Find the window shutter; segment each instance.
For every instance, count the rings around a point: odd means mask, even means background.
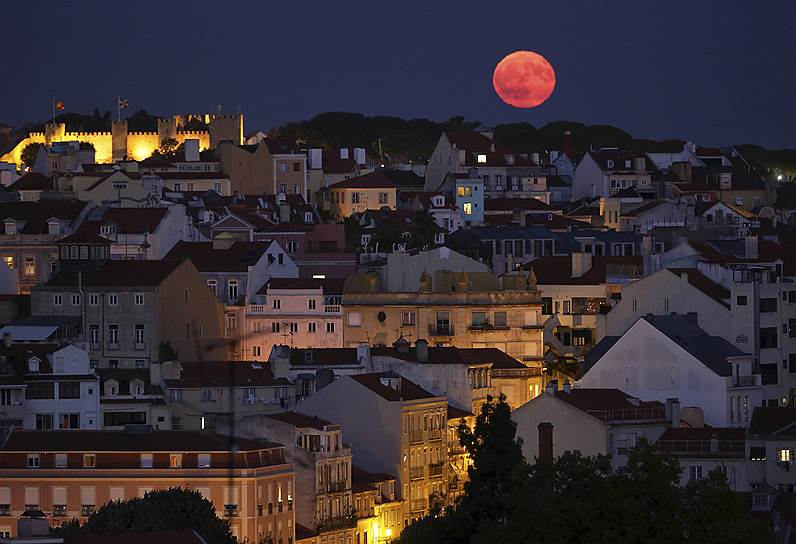
[[[81,487],[80,493],[81,499],[81,505],[96,505],[96,495],[94,487]]]
[[[67,505],[67,493],[65,487],[54,487],[52,490],[52,501],[53,505]]]
[[[39,505],[39,487],[26,487],[24,495],[24,504],[29,505]]]

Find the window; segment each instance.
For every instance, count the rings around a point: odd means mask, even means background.
[[[507,315],[505,311],[494,312],[494,327],[507,327]]]
[[[118,350],[119,334],[119,324],[108,324],[108,342]]]
[[[702,479],[703,469],[702,465],[690,465],[689,468],[689,481],[693,481]]]
[[[748,343],[748,338],[745,334],[741,334],[736,337],[735,343],[744,344]]]
[[[54,399],[54,384],[51,382],[32,382],[34,383],[29,383],[26,389],[25,395],[27,399]]]
[[[289,330],[291,334],[294,334],[298,332],[298,323],[294,322],[291,322],[289,325]]]
[[[62,305],[63,301],[63,299],[62,294],[58,293],[60,294],[54,294],[53,297],[53,304],[57,306],[58,306]]]
[[[137,369],[145,369],[146,367],[146,360],[142,359],[136,359],[134,363],[134,367]]]
[[[253,346],[252,349],[252,355],[256,357],[262,356],[261,355],[261,346]]]
[[[485,154],[477,154],[476,159],[477,159],[477,163],[481,164],[485,164],[487,161],[487,155]]]
[[[173,431],[177,431],[181,430],[181,418],[179,417],[172,417],[171,420],[171,430]]]
[[[777,336],[778,338],[778,327],[765,327],[759,329],[760,339],[760,349],[772,348],[776,348],[778,345]]]
[[[486,312],[472,312],[471,317],[471,325],[474,327],[482,327],[487,324],[488,320]]]
[[[279,299],[273,299],[272,302],[272,308],[275,309],[281,309],[281,300]]]
[[[36,415],[36,430],[51,430],[53,427],[53,418],[52,414],[47,414],[41,413]]]
[[[308,309],[313,310],[317,309],[316,308],[316,300],[314,299],[308,299]]]
[[[231,303],[238,300],[238,280],[228,280],[228,297]]]
[[[27,467],[30,468],[39,468],[40,464],[40,456],[37,454],[28,454],[27,459]]]
[[[182,466],[182,455],[180,454],[170,454],[169,460],[169,464],[170,468],[181,468]]]
[[[379,192],[378,196],[378,200],[379,204],[387,205],[389,203],[388,194],[389,193],[383,192]]]
[[[61,414],[59,422],[59,429],[65,429],[67,430],[72,429],[72,430],[80,428],[79,414],[75,413],[70,414]]]
[[[142,453],[140,456],[140,464],[141,468],[153,468],[153,453]]]
[[[335,331],[335,323],[333,322],[327,322],[326,325],[326,332],[329,333],[334,333]]]
[[[79,294],[72,294],[71,297],[71,304],[74,306],[79,306],[81,303],[81,295]]]
[[[750,461],[766,461],[766,452],[765,447],[750,447]]]
[[[310,333],[315,333],[316,331],[316,323],[314,322],[309,322],[308,324],[308,328],[307,332]]]
[[[201,468],[207,468],[211,467],[211,455],[209,454],[204,454],[200,453],[198,456],[198,467]]]
[[[134,302],[136,306],[140,306],[144,305],[144,294],[142,293],[136,293],[134,296]]]
[[[80,382],[59,382],[58,387],[58,393],[59,399],[76,399],[80,398]]]
[[[112,293],[108,295],[108,305],[113,306],[119,305],[118,304],[118,294]]]
[[[32,276],[36,274],[36,267],[35,258],[31,257],[24,257],[24,275]]]
[[[467,202],[463,204],[463,210],[465,215],[472,215],[473,208],[473,204],[469,202]]]
[[[273,322],[271,323],[272,333],[279,333],[280,331],[280,323],[278,322]]]
[[[282,173],[286,173],[287,171],[287,163],[285,162],[280,162],[278,166],[279,172]]]
[[[459,197],[468,197],[472,195],[472,187],[468,185],[458,186],[457,192]]]
[[[66,468],[68,465],[68,459],[67,454],[63,453],[59,453],[55,455],[55,464],[56,468]]]
[[[760,313],[775,313],[777,310],[777,298],[760,298]]]
[[[214,397],[213,390],[209,389],[203,389],[201,393],[201,400],[206,402],[213,401]]]
[[[212,280],[207,280],[207,284],[211,291],[212,291],[214,295],[217,295],[217,280],[210,279]]]
[[[279,253],[277,256],[277,262],[279,265],[283,265],[284,263],[284,255],[283,253]]]
[[[401,312],[401,326],[415,326],[416,322],[416,312]]]
[[[142,324],[136,324],[134,327],[134,334],[136,349],[142,349],[144,345],[145,341],[145,326]]]
[[[228,330],[232,331],[237,329],[236,324],[237,322],[236,315],[231,313],[226,315],[226,322],[227,330]]]
[[[738,294],[736,301],[736,305],[740,306],[744,306],[747,305],[747,296],[739,295]]]
[[[352,204],[356,204],[360,203],[361,198],[361,194],[358,192],[352,192],[351,195],[351,202]]]
[[[793,455],[792,450],[788,449],[779,449],[777,456],[779,462],[786,462],[788,463],[792,461]]]
[[[348,322],[349,326],[354,327],[360,327],[362,323],[362,318],[360,312],[348,312]]]
[[[94,468],[96,465],[96,455],[94,454],[84,454],[83,457],[83,467],[86,468]]]
[[[99,295],[97,294],[89,294],[88,297],[88,304],[91,306],[97,306],[99,303]]]

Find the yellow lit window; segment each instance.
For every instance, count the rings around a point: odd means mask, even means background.
[[[478,154],[477,157],[477,162],[480,164],[485,164],[487,161],[487,155],[485,154]]]
[[[13,256],[4,256],[3,259],[8,268],[12,270],[14,269],[15,265]]]
[[[175,469],[177,468],[181,468],[182,464],[182,455],[180,454],[170,454],[170,467]]]
[[[96,466],[96,456],[93,454],[84,454],[83,459],[83,466],[87,468],[92,468]]]
[[[463,208],[465,216],[466,215],[471,215],[472,213],[472,203],[467,202],[469,203],[464,203]]]
[[[471,186],[467,185],[468,186],[459,186],[458,189],[458,196],[463,197],[467,197],[471,196],[472,192],[472,190]]]
[[[778,457],[780,462],[790,462],[792,459],[792,454],[790,449],[780,449],[778,453]]]

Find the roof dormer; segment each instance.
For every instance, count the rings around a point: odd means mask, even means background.
[[[27,362],[28,370],[31,373],[40,373],[40,366],[41,360],[37,357],[33,357],[29,358]]]
[[[48,219],[48,234],[53,235],[57,235],[62,234],[62,222],[57,218],[53,217],[53,218]]]
[[[8,218],[4,220],[4,230],[6,235],[16,235],[18,232],[17,226],[17,221],[12,218]]]
[[[116,380],[111,378],[106,380],[103,385],[103,392],[104,396],[117,396],[119,389],[119,384]]]

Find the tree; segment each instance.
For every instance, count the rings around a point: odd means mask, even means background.
[[[359,222],[358,216],[352,215],[345,218],[344,223],[344,227],[346,247],[349,251],[358,251],[361,246],[361,240],[362,228]]]
[[[138,532],[145,533],[193,529],[210,544],[235,544],[236,540],[231,531],[228,520],[217,517],[213,504],[196,491],[187,490],[180,488],[172,488],[164,490],[149,491],[144,497],[107,503],[89,517],[85,524],[76,529],[74,524],[64,527],[64,532],[74,532],[94,534],[118,534]]]
[[[31,168],[35,162],[41,144],[33,143],[28,143],[23,149],[21,153],[21,158],[22,164],[26,167]]]
[[[414,246],[421,249],[434,247],[435,242],[435,235],[442,231],[436,222],[434,215],[426,209],[421,209],[413,213],[412,222],[413,231],[412,236],[412,241]]]

